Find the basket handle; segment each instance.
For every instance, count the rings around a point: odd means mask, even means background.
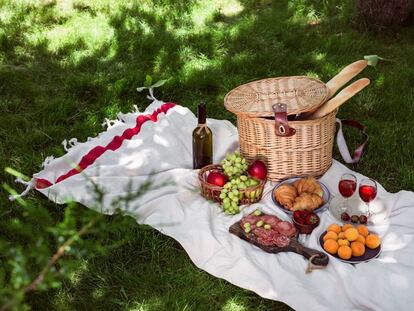
[[[359,122],[354,120],[346,120],[348,119],[341,120],[337,118],[336,121],[339,125],[339,129],[337,135],[337,144],[342,157],[345,162],[349,164],[359,162],[363,154],[364,148],[368,142],[369,137],[365,130],[367,130],[365,126]],[[343,134],[342,127],[343,124],[356,128],[361,131],[365,138],[364,142],[355,150],[353,156],[351,157],[350,153]]]
[[[288,123],[287,116],[287,105],[283,103],[277,103],[272,106],[275,116],[275,134],[278,136],[287,137],[292,136],[296,133],[295,129],[290,127]]]

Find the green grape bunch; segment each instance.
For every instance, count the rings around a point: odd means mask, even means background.
[[[227,154],[225,159],[223,159],[221,163],[225,174],[229,177],[229,181],[224,185],[220,193],[220,198],[222,202],[221,206],[225,214],[230,215],[236,214],[240,212],[240,203],[244,195],[246,195],[243,191],[249,187],[258,185],[258,181],[248,176],[247,175],[247,169],[248,167],[246,159],[242,157],[240,153],[236,151],[235,153],[231,154]],[[253,195],[256,192],[252,192]]]
[[[232,179],[224,185],[222,191],[221,189],[220,197],[222,200],[222,207],[225,214],[232,215],[236,214],[240,212],[240,202],[244,195],[243,190],[249,187],[258,185],[258,181],[245,175],[240,176]]]
[[[221,164],[224,170],[224,172],[229,178],[230,179],[241,176],[241,175],[245,173],[248,167],[246,159],[240,155],[241,154],[237,151],[232,154],[227,154],[225,158],[225,159],[222,160]]]

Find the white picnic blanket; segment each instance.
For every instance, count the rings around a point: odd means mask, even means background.
[[[65,156],[46,163],[44,170],[33,176],[38,190],[59,205],[71,199],[107,214],[114,213],[113,202],[126,193],[128,185],[136,189],[151,176],[155,184],[144,196],[131,203],[124,211],[134,217],[141,224],[147,224],[179,242],[197,267],[219,278],[224,279],[237,286],[253,291],[262,297],[283,302],[297,310],[414,310],[414,296],[411,287],[414,282],[414,193],[405,191],[393,194],[387,192],[379,185],[378,198],[373,204],[374,208],[383,209],[374,229],[382,236],[382,252],[380,257],[369,262],[356,265],[343,263],[331,257],[328,268],[305,274],[308,263],[303,257],[294,253],[269,254],[228,233],[228,227],[246,214],[258,208],[288,221],[289,217],[273,205],[270,194],[274,183],[268,182],[261,202],[245,208],[240,215],[228,216],[224,215],[217,204],[207,201],[199,195],[197,171],[191,169],[192,163],[191,134],[198,120],[190,110],[178,105],[172,106],[156,100],[142,113],[132,113],[121,115],[122,122],[117,122],[97,137],[86,142],[74,145]],[[208,124],[214,134],[214,162],[218,163],[227,151],[232,151],[238,147],[237,129],[228,121],[208,119]],[[321,179],[328,187],[332,194],[337,195],[337,186],[340,175],[351,171],[335,160],[332,166]],[[317,239],[327,225],[335,220],[328,210],[321,214],[321,225],[309,236],[301,236],[300,241],[307,246],[320,249]],[[97,207],[90,188],[90,179],[105,188],[106,194],[103,206]],[[64,178],[80,161],[85,168],[82,173],[72,172],[70,177]],[[135,128],[135,133],[129,139],[125,139],[125,130]],[[153,115],[144,122],[137,123],[137,116]],[[364,176],[354,172],[359,180]],[[156,188],[165,182],[169,184]],[[107,149],[101,149],[112,143]]]

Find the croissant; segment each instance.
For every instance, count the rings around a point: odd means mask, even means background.
[[[317,208],[323,203],[323,199],[318,195],[317,194],[304,192],[295,199],[292,210],[313,210]]]
[[[276,199],[280,204],[289,209],[292,209],[294,201],[298,194],[296,189],[294,186],[287,184],[283,184],[275,190],[274,194]]]
[[[300,195],[305,192],[309,193],[313,193],[319,195],[321,198],[323,195],[323,191],[320,185],[316,180],[314,177],[309,177],[305,178],[302,178],[298,180],[293,184],[296,188],[299,195]]]

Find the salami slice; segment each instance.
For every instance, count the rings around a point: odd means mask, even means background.
[[[272,228],[276,229],[277,228],[276,226],[281,220],[276,216],[269,215],[265,215],[260,218],[264,221],[263,222],[268,224],[272,226]]]
[[[290,241],[289,237],[283,235],[279,235],[275,240],[275,242],[276,246],[281,247],[285,247],[289,245]]]
[[[282,221],[277,224],[277,228],[281,235],[284,235],[288,237],[292,236],[296,234],[296,228],[289,222],[286,221]]]

